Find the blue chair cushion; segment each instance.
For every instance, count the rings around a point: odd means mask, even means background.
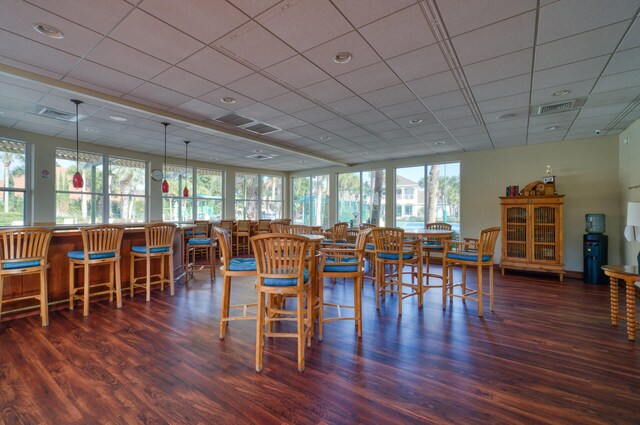
[[[5,263],[3,268],[6,270],[18,269],[34,267],[40,266],[40,260],[26,260],[22,261],[19,261],[7,263]]]
[[[145,246],[133,246],[131,249],[132,252],[147,254],[147,247]],[[166,247],[154,247],[156,248],[151,248],[150,253],[168,252],[170,248]]]
[[[378,253],[378,258],[382,259],[393,260],[397,260],[399,259],[399,255],[397,254],[383,253]],[[401,256],[403,260],[409,260],[413,258],[413,253],[405,253]]]
[[[454,253],[448,253],[447,256],[448,259],[453,259],[458,260],[478,262],[478,256],[477,252],[469,251],[461,251]],[[491,255],[483,255],[481,259],[483,262],[491,260]]]
[[[294,278],[265,278],[263,282],[264,286],[280,286],[284,287],[291,286],[296,286],[298,283],[298,279]],[[305,267],[304,272],[304,282],[306,283],[308,280],[309,274],[307,269]]]
[[[206,232],[198,231],[199,232],[195,232],[195,236],[201,236],[206,235]],[[187,230],[186,233],[187,236],[190,236],[194,235],[193,230]]]
[[[256,263],[254,258],[234,258],[229,261],[228,270],[231,271],[256,271]]]
[[[188,240],[188,245],[209,245],[211,242],[211,238],[192,238]]]
[[[442,244],[438,241],[428,240],[424,240],[426,241],[423,241],[423,246],[433,246],[437,247],[440,246],[441,248]]]
[[[339,265],[329,264],[337,262],[333,259],[328,259],[323,270],[325,272],[357,272],[358,268],[357,264],[351,265],[347,265],[343,264]],[[357,258],[345,257],[338,262],[343,263],[353,263],[351,262],[357,263],[358,259]]]
[[[345,244],[346,242],[346,240],[335,240],[335,241],[330,239],[326,239],[321,242],[323,244]]]
[[[106,252],[104,253],[89,254],[89,258],[91,260],[109,258],[115,257],[115,252]],[[68,252],[68,258],[78,260],[84,260],[84,251],[72,251]]]
[[[375,248],[374,244],[366,244],[365,247],[366,250],[375,250]]]

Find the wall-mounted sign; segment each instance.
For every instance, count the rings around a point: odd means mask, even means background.
[[[44,180],[45,179],[49,178],[50,173],[47,169],[43,169],[41,172],[41,176]]]

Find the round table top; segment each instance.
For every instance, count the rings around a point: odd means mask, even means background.
[[[424,228],[419,229],[411,229],[405,230],[405,235],[409,235],[430,236],[449,236],[453,234],[453,230],[430,229]]]
[[[611,272],[616,274],[629,276],[634,277],[640,279],[640,275],[638,273],[638,267],[629,265],[605,265],[601,267],[603,271],[607,272]]]
[[[297,236],[301,236],[306,238],[313,242],[314,241],[319,241],[324,239],[325,237],[324,235],[310,234],[300,234]]]

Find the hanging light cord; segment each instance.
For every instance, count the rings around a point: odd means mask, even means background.
[[[165,172],[166,174],[167,152],[167,128],[169,124],[168,122],[164,122],[161,124],[163,124],[165,128],[164,135],[164,164],[163,176],[166,180],[166,176],[164,174]]]
[[[71,99],[71,101],[75,104],[76,108],[76,164],[77,172],[79,172],[79,105],[83,103],[82,101],[75,99]]]

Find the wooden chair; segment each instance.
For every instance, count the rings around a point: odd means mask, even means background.
[[[272,220],[259,220],[257,230],[258,234],[269,233],[271,232],[271,227],[270,229],[271,221]]]
[[[215,227],[213,231],[220,247],[221,261],[222,265],[220,269],[223,275],[223,282],[222,303],[220,317],[220,331],[219,338],[224,340],[226,328],[229,321],[242,320],[254,320],[258,317],[255,315],[247,315],[247,308],[257,306],[257,304],[230,305],[231,281],[232,277],[247,276],[255,276],[257,275],[255,258],[232,258],[231,247],[231,232],[221,228]],[[244,313],[240,316],[230,317],[230,309],[237,309],[242,308]]]
[[[344,222],[340,222],[335,224],[329,232],[324,233],[326,239],[323,240],[323,244],[340,243],[347,243],[347,235],[348,223]]]
[[[500,230],[500,226],[481,230],[479,239],[468,239],[463,242],[445,241],[443,257],[443,274],[445,289],[451,300],[455,297],[465,300],[469,299],[478,302],[478,316],[483,317],[483,306],[482,301],[483,295],[488,295],[490,299],[490,310],[494,312],[493,264],[495,245]],[[467,266],[477,267],[477,290],[469,290],[466,284]],[[489,293],[483,292],[483,267],[489,267]],[[460,283],[453,283],[453,271],[455,266],[462,266],[462,279]],[[454,287],[461,287],[461,296],[454,293]]]
[[[360,229],[356,228],[348,228],[346,232],[346,243],[349,244],[355,244],[358,235],[360,231]]]
[[[426,265],[426,281],[423,287],[423,293],[433,288],[442,288],[442,298],[443,310],[445,307],[446,300],[444,282],[444,278],[440,275],[430,273],[430,264],[431,254],[436,253],[442,254],[443,250],[443,245],[440,239],[436,238],[427,238],[429,237],[423,239],[422,244],[422,252],[424,261]],[[440,222],[434,222],[432,223],[427,223],[424,229],[443,230],[451,230],[451,224]],[[430,277],[441,279],[439,284],[430,284]],[[442,272],[444,275],[444,267]]]
[[[0,317],[2,316],[2,304],[30,299],[35,299],[39,301],[42,326],[48,326],[49,322],[48,313],[48,299],[47,270],[50,265],[48,261],[48,251],[52,234],[52,230],[39,228],[26,227],[12,229],[0,230]],[[40,291],[36,294],[3,300],[4,279],[13,276],[23,276],[38,273],[40,282]]]
[[[258,280],[257,285],[258,292],[256,338],[256,370],[261,372],[263,365],[264,337],[290,337],[297,338],[298,370],[303,371],[305,367],[305,339],[310,346],[312,323],[312,305],[313,301],[309,271],[305,266],[305,260],[308,247],[308,239],[302,236],[286,234],[266,234],[251,237],[251,242],[255,254]],[[290,311],[279,308],[273,302],[274,296],[295,296],[297,300],[296,311]],[[297,326],[297,333],[291,333],[273,332],[272,324],[279,321],[295,321]],[[265,295],[269,296],[269,302],[265,307]],[[264,313],[268,307],[267,318]],[[268,330],[264,331],[267,324]]]
[[[74,251],[68,252],[69,264],[69,309],[74,310],[74,300],[79,299],[83,301],[83,315],[87,316],[89,312],[89,300],[90,296],[109,294],[109,302],[112,302],[115,292],[117,309],[122,307],[120,259],[120,251],[125,227],[113,225],[100,225],[81,228],[84,251]],[[109,265],[109,282],[90,284],[90,266]],[[84,278],[83,287],[75,287],[75,269],[83,269]],[[91,288],[104,286],[108,289],[90,293]],[[81,291],[81,295],[75,294]]]
[[[163,292],[165,283],[169,283],[171,296],[175,295],[174,280],[173,245],[176,229],[176,225],[172,223],[156,223],[144,225],[145,233],[145,246],[132,246],[131,250],[130,269],[130,296],[134,297],[134,289],[137,287],[142,287],[146,289],[146,301],[150,302],[151,285],[159,284]],[[145,261],[146,267],[146,272],[144,276],[135,277],[135,261]],[[160,273],[151,275],[151,259],[160,259]],[[165,275],[165,258],[168,262],[168,279]],[[140,280],[144,280],[144,283],[136,283]]]
[[[423,304],[422,279],[423,278],[420,239],[405,240],[403,228],[375,228],[370,231],[374,239],[376,271],[376,308],[380,308],[380,298],[384,299],[387,292],[398,296],[398,314],[402,315],[402,300],[410,296],[417,295],[419,309]],[[406,274],[410,274],[412,283],[404,282],[402,277]],[[411,266],[411,272],[404,272],[404,266]],[[408,288],[412,291],[405,294],[403,288]],[[385,273],[388,266],[389,274]],[[417,283],[414,282],[417,277]]]
[[[371,230],[369,229],[359,231],[356,240],[355,247],[351,248],[335,246],[321,249],[321,260],[319,270],[319,314],[318,318],[319,330],[318,329],[319,340],[323,340],[323,324],[328,322],[344,320],[354,320],[356,325],[358,337],[362,337],[362,314],[361,293],[363,284],[365,244]],[[324,302],[324,278],[331,278],[335,280],[337,278],[348,278],[353,279],[353,287],[354,301],[353,305],[346,305]],[[324,306],[337,308],[338,317],[324,318]],[[341,309],[354,309],[354,315],[351,317],[342,317]]]
[[[192,237],[188,239],[185,245],[185,283],[188,283],[190,271],[192,274],[196,264],[196,255],[199,253],[205,253],[205,258],[209,261],[210,280],[214,279],[216,275],[215,264],[217,253],[217,240],[209,235],[209,226],[207,225],[204,232],[198,232]]]
[[[186,230],[185,235],[188,237],[192,237],[203,236],[207,238],[209,230],[209,220],[194,220],[194,228]]]
[[[285,227],[287,226],[286,224],[282,222],[277,221],[279,222],[273,221],[275,222],[270,223],[270,233],[285,233]]]
[[[377,227],[376,225],[369,223],[361,223],[360,226],[361,229],[371,229]]]
[[[237,223],[237,228],[235,232],[234,231],[235,241],[236,255],[240,255],[240,249],[244,254],[245,250],[249,255],[251,253],[249,239],[251,236],[251,220],[239,220]]]
[[[285,225],[283,229],[284,233],[297,235],[304,234],[313,234],[314,230],[311,226],[303,225]]]
[[[234,224],[234,220],[221,220],[219,224],[219,227],[226,230],[233,231]]]

